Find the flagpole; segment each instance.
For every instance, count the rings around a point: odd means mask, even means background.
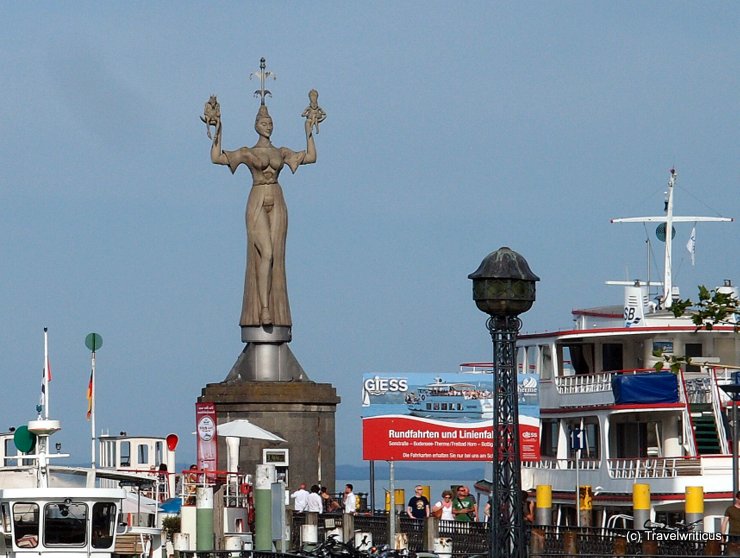
[[[43,417],[44,419],[48,419],[49,415],[49,403],[50,399],[49,384],[49,366],[48,343],[48,328],[44,327],[44,359],[43,388],[44,394]]]
[[[96,351],[102,347],[103,342],[102,337],[98,334],[93,332],[87,335],[85,341],[86,346],[91,352],[91,372],[90,381],[88,387],[89,404],[88,411],[88,418],[91,422],[91,465],[92,469],[96,469],[96,440],[95,417],[95,396],[96,382],[95,378],[96,372]]]
[[[91,380],[90,378],[91,388],[90,414],[91,426],[91,465],[92,469],[96,469],[96,450],[95,407],[95,386],[96,354],[93,349],[91,359]]]

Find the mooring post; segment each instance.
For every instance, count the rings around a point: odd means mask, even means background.
[[[535,525],[549,526],[552,522],[552,485],[537,485],[536,490]]]
[[[214,550],[214,518],[213,487],[198,487],[196,490],[196,551],[205,551]]]
[[[702,486],[687,486],[685,490],[685,519],[687,524],[703,520],[704,516],[704,494]],[[703,525],[701,530],[703,531]]]
[[[271,485],[275,478],[275,465],[258,464],[256,467],[254,496],[255,514],[255,546],[254,550],[271,552],[273,547],[272,534]]]

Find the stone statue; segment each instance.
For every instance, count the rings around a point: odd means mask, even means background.
[[[254,94],[261,96],[261,103],[255,121],[255,129],[259,137],[254,147],[245,147],[232,151],[222,151],[222,126],[218,102],[214,95],[207,103],[203,120],[210,129],[210,124],[215,126],[211,151],[212,163],[228,166],[233,174],[241,163],[248,167],[252,176],[252,185],[246,205],[247,257],[243,303],[240,321],[241,327],[276,326],[292,326],[287,290],[285,262],[285,252],[288,218],[286,205],[278,178],[282,169],[286,164],[294,174],[300,165],[315,163],[317,158],[312,129],[327,116],[316,103],[316,112],[306,111],[305,131],[307,145],[305,151],[295,152],[285,147],[275,147],[271,141],[273,122],[264,101],[270,94],[264,87],[264,78],[272,74],[264,71],[264,58],[260,66],[261,88]]]

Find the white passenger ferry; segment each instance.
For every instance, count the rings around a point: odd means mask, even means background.
[[[576,486],[590,486],[593,494],[592,526],[631,526],[633,484],[642,483],[650,485],[651,513],[671,522],[677,520],[684,509],[686,487],[701,486],[705,493],[705,530],[718,530],[719,519],[732,500],[731,414],[732,403],[721,386],[732,381],[732,372],[740,370],[740,335],[735,328],[739,315],[730,316],[731,322],[697,330],[689,316],[675,317],[670,307],[678,297],[671,276],[672,234],[659,235],[665,237],[664,276],[662,283],[635,281],[624,285],[624,305],[573,310],[573,324],[564,330],[519,336],[518,364],[520,372],[535,372],[539,377],[540,435],[541,460],[523,463],[522,488],[526,490],[543,484],[553,487],[553,523],[576,525],[579,521],[575,508]],[[668,232],[676,222],[732,221],[728,218],[682,217],[673,215],[673,196],[676,173],[671,170],[663,216],[612,220],[616,222],[655,223]],[[656,370],[655,364],[670,355],[690,357],[690,363],[674,373],[667,367]],[[738,290],[728,280],[717,290],[737,296]],[[580,458],[572,443],[574,431],[581,440]],[[655,299],[650,299],[652,286],[662,287]],[[736,244],[727,253],[737,252]]]
[[[435,381],[406,394],[405,400],[411,415],[421,417],[448,420],[490,420],[493,416],[493,402],[490,390],[478,388],[475,384],[446,382],[441,378],[435,378]]]

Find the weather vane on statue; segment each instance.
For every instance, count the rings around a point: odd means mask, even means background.
[[[252,186],[247,200],[246,217],[247,239],[247,262],[245,278],[243,304],[240,322],[244,336],[244,328],[259,328],[292,325],[288,300],[285,267],[285,248],[287,232],[287,207],[277,178],[286,164],[294,174],[299,166],[314,163],[317,157],[313,134],[314,128],[318,134],[318,126],[326,117],[326,113],[318,105],[318,92],[312,89],[309,93],[310,104],[301,115],[305,118],[306,150],[297,152],[285,147],[275,147],[271,141],[273,122],[265,102],[266,97],[272,97],[271,92],[265,88],[266,79],[275,79],[273,72],[267,70],[265,59],[261,58],[259,70],[251,74],[250,78],[259,77],[261,87],[253,94],[261,99],[255,122],[255,130],[259,137],[254,147],[244,147],[231,151],[222,150],[222,135],[221,111],[215,94],[205,104],[204,113],[201,119],[207,126],[208,137],[212,139],[211,158],[213,163],[228,166],[233,174],[241,163],[249,168],[252,178]],[[215,127],[215,134],[211,135],[211,126]]]

